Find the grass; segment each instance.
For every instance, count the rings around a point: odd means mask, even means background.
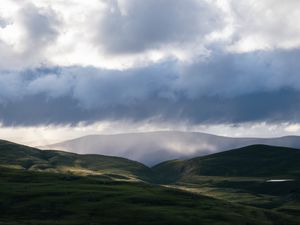
[[[0,140],[0,225],[82,225],[120,225],[161,225],[196,225],[295,225],[300,224],[300,211],[299,154],[298,150],[265,146],[254,146],[187,160],[175,160],[162,163],[153,168],[149,168],[140,163],[122,158],[96,155],[81,155],[57,151],[44,151]],[[294,178],[292,182],[274,183],[265,181],[277,178]]]
[[[111,178],[99,176],[91,177],[84,177],[71,175],[34,172],[11,169],[1,168],[0,173],[0,224],[22,225],[27,224],[37,225],[80,224],[103,224],[107,225],[130,224],[165,224],[179,225],[210,224],[251,224],[255,225],[266,224],[297,224],[297,218],[292,216],[268,210],[245,206],[201,195],[175,189],[166,188],[161,186],[138,182],[127,182],[115,181]]]
[[[44,150],[45,151],[5,141],[0,141],[0,166],[5,167],[23,169],[33,171],[38,171],[62,173],[70,173],[83,176],[86,175],[99,175],[103,174],[120,175],[129,179],[136,180],[140,180],[141,179],[145,181],[152,179],[153,175],[152,170],[141,163],[123,158],[117,157],[98,155],[81,155],[62,151]]]
[[[298,179],[292,182],[282,182],[277,183],[267,182],[268,178],[257,177],[259,178],[249,177],[235,177],[194,176],[190,177],[185,177],[174,183],[166,186],[199,194],[233,203],[250,206],[262,209],[268,209],[277,212],[283,212],[289,215],[299,216],[297,217],[300,222],[300,183]]]
[[[293,178],[300,179],[300,150],[295,149],[262,145],[253,145],[245,147],[201,157],[198,157],[187,160],[177,160],[167,161],[157,165],[152,169],[159,175],[158,179],[162,182],[168,183],[177,181],[184,177],[189,177],[194,175],[201,176],[211,176],[234,177],[270,177],[274,178],[278,177],[285,178]]]

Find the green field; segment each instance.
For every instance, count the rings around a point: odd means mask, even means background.
[[[96,155],[80,155],[56,151],[44,151],[8,142],[0,141],[0,225],[7,225],[35,225],[78,224],[129,225],[133,224],[192,225],[222,224],[235,225],[300,225],[299,157],[298,150],[272,147],[268,146],[255,146],[183,161],[171,161],[163,163],[153,168],[149,168],[139,163],[122,158]],[[267,182],[271,179],[288,179],[292,180],[285,182]],[[246,164],[247,169],[242,167],[249,161],[253,162]]]

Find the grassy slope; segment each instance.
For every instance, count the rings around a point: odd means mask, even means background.
[[[228,176],[235,177],[239,176],[248,177],[280,177],[289,178],[300,177],[300,150],[295,149],[262,145],[254,145],[246,147],[232,150],[201,157],[194,158],[189,160],[176,160],[164,162],[153,167],[153,170],[160,175],[161,180],[174,181],[179,179],[180,177],[196,175],[203,176]]]
[[[127,182],[113,181],[103,177],[66,176],[62,174],[44,173],[4,168],[0,168],[0,225],[34,225],[39,224],[43,225],[92,224],[102,225],[135,224],[190,225],[224,224],[233,225],[277,225],[298,225],[297,218],[280,213],[248,207],[182,191],[139,182]]]
[[[82,155],[59,151],[53,151],[49,150],[45,151],[5,141],[0,141],[0,165],[12,168],[24,169],[28,170],[39,171],[57,172],[70,173],[81,175],[97,175],[106,174],[109,176],[118,176],[121,178],[140,178],[146,180],[151,178],[152,172],[149,168],[140,163],[126,159],[118,157],[95,155]]]
[[[139,163],[122,158],[93,155],[79,155],[65,152],[53,151],[44,151],[0,140],[0,217],[0,225],[7,224],[136,224],[268,224],[300,224],[300,212],[299,155],[298,150],[265,146],[253,146],[189,160],[179,160],[169,161],[156,166],[152,170]],[[126,177],[134,177],[153,182],[154,175],[153,171],[159,176],[158,182],[176,182],[171,185],[172,189],[150,184],[135,182],[124,182]],[[292,177],[297,181],[286,183],[267,183],[264,179],[277,176]]]
[[[300,151],[295,149],[259,145],[255,145],[242,148],[187,160],[175,160],[162,163],[153,168],[156,173],[160,175],[160,182],[172,183],[172,186],[178,188],[224,200],[245,205],[250,205],[255,207],[272,209],[273,211],[284,212],[291,215],[300,215]],[[274,183],[265,181],[276,178],[283,179],[290,178],[294,181]]]

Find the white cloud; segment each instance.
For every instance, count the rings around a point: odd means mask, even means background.
[[[58,28],[60,25],[56,13],[50,8],[41,8],[28,1],[21,2],[12,0],[10,1],[4,0],[2,7],[0,9],[0,14],[6,22],[5,26],[0,27],[0,36],[1,58],[6,59],[5,62],[0,64],[0,69],[8,70],[11,69],[21,69],[25,67],[35,67],[44,64],[50,64],[48,57],[47,51],[50,45],[54,44],[56,39],[59,35]],[[7,12],[11,12],[8,15]]]
[[[64,1],[60,0],[1,0],[0,15],[0,57],[6,59],[6,63],[0,62],[0,68],[5,69],[31,67],[42,65],[73,66],[93,66],[112,69],[124,69],[156,63],[171,58],[186,62],[190,62],[197,58],[209,55],[209,51],[215,51],[213,46],[235,52],[246,52],[258,50],[268,50],[280,48],[296,48],[300,46],[300,28],[297,22],[300,14],[300,2],[296,0],[279,1],[275,0],[258,1],[254,0],[190,0],[186,1],[176,0],[163,0],[158,2],[153,0],[91,0],[87,1],[75,0]]]
[[[105,0],[80,1],[76,0],[65,1],[55,0],[51,1],[33,0],[20,1],[10,0],[4,0],[0,9],[1,21],[7,21],[7,26],[1,26],[0,40],[7,49],[3,56],[12,62],[6,66],[2,65],[5,69],[12,67],[16,68],[32,67],[42,64],[52,64],[62,66],[80,65],[85,66],[91,65],[97,67],[122,69],[156,62],[166,58],[174,57],[180,60],[188,60],[195,55],[207,54],[204,46],[205,36],[221,28],[221,10],[205,0],[188,0],[188,2],[164,0],[160,2],[152,1],[141,1],[131,0],[127,1]],[[32,50],[29,55],[28,50]]]
[[[286,126],[285,131],[292,133],[299,133],[300,131],[300,124],[290,124]]]
[[[300,27],[297,21],[300,19],[300,2],[297,0],[285,0],[287,1],[269,0],[260,1],[254,0],[241,1],[239,0],[232,0],[230,5],[231,9],[231,15],[233,19],[235,31],[232,45],[229,46],[229,50],[239,52],[245,52],[259,50],[267,50],[279,48],[283,48],[287,49],[292,48],[296,48],[300,46]]]

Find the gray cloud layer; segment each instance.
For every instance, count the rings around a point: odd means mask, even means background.
[[[268,0],[259,2],[252,0],[239,1],[171,0],[139,0],[110,0],[83,4],[83,1],[73,0],[74,4],[67,7],[62,1],[11,1],[3,0],[7,10],[0,9],[0,67],[0,120],[4,125],[73,124],[80,122],[90,123],[101,120],[123,120],[138,121],[150,119],[169,121],[182,121],[196,124],[207,123],[238,123],[256,121],[300,122],[299,108],[300,88],[300,50],[299,27],[296,22],[299,16],[299,1],[288,0],[283,3],[276,0]],[[110,65],[105,68],[116,68],[109,70],[102,67],[106,63]],[[5,12],[12,9],[11,4],[17,7],[9,13]],[[101,59],[106,62],[98,63]],[[122,63],[129,64],[123,67]]]
[[[205,60],[187,65],[177,61],[171,61],[146,67],[123,71],[111,70],[103,70],[91,67],[43,68],[18,72],[2,72],[0,76],[0,117],[5,125],[20,124],[30,125],[50,123],[61,124],[82,122],[94,122],[100,120],[130,120],[137,121],[154,118],[158,120],[181,121],[196,123],[235,123],[253,121],[267,121],[300,122],[299,112],[300,108],[300,87],[299,64],[296,59],[300,57],[300,50],[284,51],[277,51],[268,52],[257,52],[241,54],[216,53]]]

